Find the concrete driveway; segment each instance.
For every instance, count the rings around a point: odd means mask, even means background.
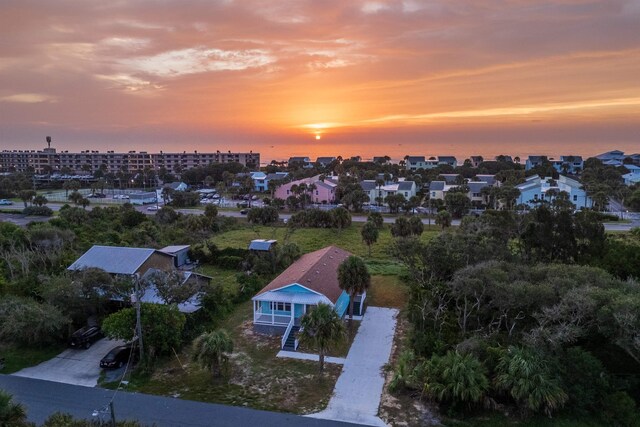
[[[105,338],[95,342],[88,350],[72,349],[67,349],[57,356],[50,360],[29,368],[26,368],[12,375],[88,387],[96,387],[101,370],[99,366],[99,362],[112,348],[123,344],[123,341],[110,340]]]
[[[398,310],[388,308],[368,307],[362,321],[360,327],[345,361],[342,372],[336,383],[333,395],[326,409],[318,413],[309,415],[310,417],[375,426],[382,426],[386,425],[377,415],[384,384],[383,367],[389,360],[395,332]]]

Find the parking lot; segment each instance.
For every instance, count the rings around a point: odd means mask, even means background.
[[[24,369],[13,374],[13,375],[44,380],[89,387],[96,387],[101,370],[99,363],[102,358],[114,347],[124,343],[120,341],[110,340],[105,338],[95,342],[88,350],[72,349],[67,349],[53,359],[32,367]]]

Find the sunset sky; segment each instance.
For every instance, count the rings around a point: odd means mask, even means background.
[[[0,2],[0,149],[41,149],[46,135],[51,135],[58,149],[179,151],[252,150],[262,152],[263,160],[298,155],[345,155],[470,154],[575,152],[588,155],[614,148],[640,152],[640,0],[419,0],[394,1],[318,0],[313,1],[221,0],[58,1],[4,0]]]

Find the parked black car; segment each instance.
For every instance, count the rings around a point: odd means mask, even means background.
[[[111,369],[119,368],[125,365],[131,357],[131,353],[133,349],[133,344],[124,344],[126,345],[119,346],[112,349],[104,356],[100,362],[100,368]],[[135,359],[135,353],[133,356]]]
[[[71,337],[69,343],[69,347],[79,348],[83,348],[87,349],[96,341],[100,339],[104,336],[99,326],[86,326],[74,332]]]

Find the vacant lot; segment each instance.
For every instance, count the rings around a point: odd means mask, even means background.
[[[371,256],[369,256],[367,247],[362,241],[361,234],[362,223],[354,223],[349,228],[340,231],[331,229],[314,229],[306,228],[292,230],[286,227],[247,226],[236,230],[232,230],[213,237],[212,241],[220,248],[230,247],[241,248],[247,248],[250,241],[257,238],[270,239],[275,239],[282,243],[286,241],[296,243],[304,254],[332,245],[336,245],[365,259],[372,274],[393,275],[402,273],[404,269],[397,261],[393,260],[389,254],[389,248],[393,241],[388,224],[380,232],[378,240],[372,247]],[[425,231],[421,238],[426,241],[436,235],[438,231]]]
[[[208,402],[228,404],[275,411],[282,411],[303,414],[315,412],[325,407],[330,397],[341,368],[336,365],[326,365],[325,373],[320,376],[317,362],[277,358],[281,337],[271,337],[255,334],[252,329],[252,305],[250,301],[238,306],[235,310],[223,323],[223,327],[231,333],[234,341],[234,351],[231,357],[227,377],[214,379],[209,372],[192,363],[190,348],[185,349],[175,357],[160,363],[152,376],[145,378],[132,378],[128,389],[148,393]]]

